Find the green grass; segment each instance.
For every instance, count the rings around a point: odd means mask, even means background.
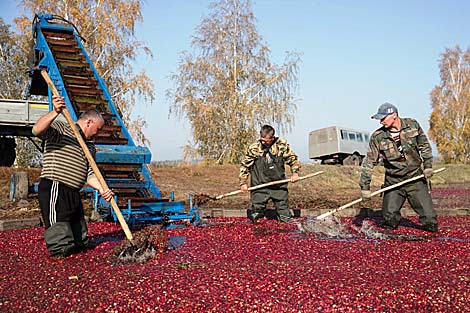
[[[431,180],[433,184],[445,184],[466,183],[470,183],[470,165],[454,164],[434,164],[432,168],[437,169],[445,166],[446,170],[433,176]]]

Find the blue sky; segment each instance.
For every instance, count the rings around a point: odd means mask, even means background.
[[[296,51],[303,54],[299,80],[298,108],[294,130],[285,136],[302,161],[308,161],[308,133],[314,129],[334,125],[360,129],[372,132],[379,126],[378,121],[369,119],[380,104],[387,101],[396,104],[401,116],[416,118],[427,132],[429,125],[428,121],[431,111],[429,95],[433,87],[439,83],[438,61],[445,48],[454,48],[457,44],[466,50],[469,46],[470,1],[403,0],[393,1],[369,1],[257,0],[252,2],[258,31],[271,49],[271,59],[278,64],[283,62],[286,51]],[[151,107],[142,103],[135,113],[145,116],[149,126],[145,131],[150,140],[153,160],[167,160],[182,159],[181,147],[191,139],[189,123],[168,116],[169,104],[165,97],[165,90],[172,86],[167,76],[176,70],[180,52],[185,49],[191,51],[190,40],[203,17],[209,14],[209,0],[159,0],[145,2],[143,9],[144,22],[137,27],[137,37],[148,44],[154,54],[153,61],[143,57],[134,65],[138,68],[145,68],[156,85],[156,102]],[[0,5],[1,15],[7,23],[20,13],[14,0],[3,0]]]

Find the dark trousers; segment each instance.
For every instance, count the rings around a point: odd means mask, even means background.
[[[409,183],[395,189],[385,192],[384,195],[382,209],[384,221],[389,225],[396,226],[400,223],[401,217],[400,211],[406,199],[412,208],[419,216],[420,224],[433,224],[437,225],[437,215],[433,207],[432,199],[429,193],[429,190],[425,180],[421,180]]]
[[[291,214],[289,208],[288,196],[288,192],[287,188],[264,188],[252,191],[251,192],[251,196],[252,208],[255,213],[261,213],[264,215],[266,208],[267,202],[271,199],[275,205],[277,210],[277,214],[280,221],[289,221]]]
[[[88,229],[84,217],[84,210],[79,191],[69,187],[57,181],[42,178],[40,182],[38,194],[42,217],[46,228],[44,235],[47,248],[52,256],[66,256],[70,254],[84,249],[88,241],[87,233]]]

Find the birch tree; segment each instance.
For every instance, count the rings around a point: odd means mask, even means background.
[[[27,81],[27,77],[24,73],[26,70],[26,56],[23,56],[23,51],[20,44],[20,38],[11,29],[11,25],[6,24],[2,18],[0,18],[0,70],[2,74],[2,78],[0,81],[0,97],[8,99],[11,98],[20,98],[25,89]],[[22,73],[21,69],[25,70]]]
[[[441,82],[431,91],[432,114],[431,112],[429,134],[431,139],[435,142],[439,153],[444,161],[450,163],[470,163],[470,50],[463,51],[458,45],[455,49],[446,49],[442,55],[439,64]]]
[[[270,60],[270,50],[257,30],[250,0],[219,0],[211,3],[209,16],[203,19],[192,38],[191,45],[193,52],[183,51],[180,55],[177,71],[170,76],[175,86],[166,92],[171,103],[170,115],[188,119],[191,125],[192,141],[184,147],[184,157],[189,158],[201,158],[232,163],[239,162],[249,143],[255,139],[261,125],[266,123],[273,124],[282,135],[288,132],[294,124],[294,115],[296,111],[295,94],[298,85],[297,78],[299,69],[300,55],[295,52],[287,52],[283,65],[278,65]]]

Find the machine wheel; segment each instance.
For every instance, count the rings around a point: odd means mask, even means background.
[[[0,151],[3,151],[0,155],[0,166],[10,167],[13,165],[16,158],[16,143],[14,138],[12,137],[0,137]]]
[[[334,159],[332,158],[330,159],[323,159],[321,162],[321,164],[328,165],[333,165],[337,163],[338,162]]]
[[[357,166],[361,165],[362,160],[361,156],[357,154],[354,154],[347,157],[343,160],[343,165],[350,165]]]
[[[11,177],[10,184],[10,201],[12,202],[22,200],[26,200],[28,196],[28,191],[29,187],[28,180],[28,176],[26,172],[14,172]]]
[[[113,221],[113,217],[110,208],[106,206],[98,206],[97,211],[98,214],[102,220],[102,221],[106,221],[108,222]]]
[[[296,208],[292,210],[293,212],[293,217],[296,218],[302,217],[301,216],[301,209],[297,208]]]

